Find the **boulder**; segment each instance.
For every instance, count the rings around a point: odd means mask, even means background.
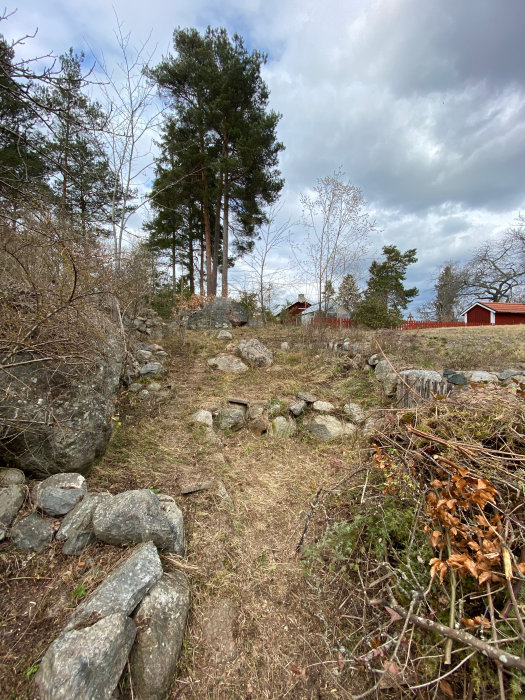
[[[182,555],[184,551],[184,542],[179,523],[178,509],[175,504],[176,511],[167,512],[168,505],[163,505],[156,494],[148,489],[127,491],[105,499],[97,505],[92,518],[94,535],[97,539],[110,544],[119,545],[151,541],[159,548]]]
[[[20,470],[15,468],[0,468],[0,487],[5,487],[13,485],[21,485],[25,483],[25,477],[24,473]]]
[[[189,587],[185,575],[181,572],[176,571],[170,574],[165,574],[149,591],[138,608],[134,618],[138,631],[130,658],[130,668],[134,692],[140,700],[158,700],[166,696],[175,672],[183,639],[190,601]]]
[[[36,506],[45,513],[52,516],[60,516],[69,512],[87,493],[87,486],[84,477],[78,473],[62,473],[52,475],[35,486],[33,492],[33,498]]]
[[[231,332],[224,330],[220,330],[217,335],[217,339],[222,340],[232,340],[233,336]]]
[[[155,546],[151,541],[137,546],[129,558],[109,575],[76,609],[64,631],[72,630],[81,623],[96,616],[105,617],[117,613],[125,615],[130,615],[153,585],[160,579],[163,573],[161,562]]]
[[[501,371],[498,375],[499,382],[500,381],[505,381],[515,376],[519,375],[523,375],[523,371],[521,370],[508,369]],[[0,483],[1,481],[1,474],[0,476]]]
[[[387,396],[391,396],[395,395],[397,388],[398,378],[396,374],[392,369],[386,360],[380,360],[375,366],[375,377],[381,382],[383,390]]]
[[[54,532],[51,520],[42,517],[36,513],[32,513],[17,522],[13,527],[11,531],[11,539],[14,545],[18,550],[28,552],[39,552],[52,542]]]
[[[319,401],[313,402],[313,409],[319,413],[323,413],[327,414],[335,411],[335,406],[329,402]]]
[[[24,487],[14,484],[0,488],[0,542],[5,538],[6,532],[18,513],[24,502],[25,496]]]
[[[308,404],[304,401],[299,401],[290,405],[289,409],[292,414],[297,417],[301,415],[305,410]]]
[[[241,373],[245,372],[250,368],[237,357],[232,355],[221,355],[215,358],[212,358],[207,361],[209,366],[220,370],[224,372],[234,373]]]
[[[413,407],[419,404],[426,399],[439,395],[445,396],[448,392],[448,384],[447,377],[442,377],[440,373],[432,370],[411,369],[401,371],[397,382],[396,399],[397,406]]]
[[[364,424],[366,419],[365,413],[360,405],[355,403],[346,403],[343,407],[343,412],[348,419],[353,423],[360,425]]]
[[[277,438],[285,438],[289,437],[295,433],[297,429],[296,425],[294,420],[290,418],[288,419],[282,416],[277,416],[270,421],[270,433],[272,437]]]
[[[213,423],[213,417],[211,412],[206,410],[199,410],[193,414],[192,413],[191,420],[193,423],[200,424],[204,425],[208,427],[212,427]]]
[[[84,549],[96,539],[93,531],[92,520],[92,516],[97,506],[105,499],[112,497],[107,493],[92,495],[87,494],[65,517],[56,535],[56,540],[61,541],[66,540],[62,550],[64,554],[71,555],[80,555]]]
[[[296,398],[305,402],[308,404],[312,404],[316,402],[318,400],[316,396],[310,393],[301,391],[296,393]]]
[[[328,441],[341,437],[344,431],[343,423],[331,415],[316,415],[311,421],[308,427],[309,431],[321,440]]]
[[[140,368],[140,375],[143,377],[154,377],[161,376],[165,372],[164,368],[162,364],[158,362],[151,362],[146,364]]]
[[[35,679],[40,697],[44,700],[94,700],[105,700],[111,698],[121,675],[136,635],[136,628],[131,619],[124,614],[116,613],[108,616],[88,627],[63,633],[51,644],[43,658]]]
[[[477,371],[468,371],[464,373],[467,378],[469,382],[476,383],[498,383],[498,374],[485,371]]]
[[[191,313],[187,322],[187,328],[192,329],[219,328],[231,328],[246,325],[249,319],[247,310],[240,304],[228,298],[218,297],[204,304],[203,308]]]
[[[270,367],[273,363],[273,353],[267,348],[257,339],[252,339],[239,345],[238,349],[243,359],[253,365],[259,367]]]
[[[230,408],[223,408],[219,410],[214,418],[214,424],[217,429],[222,430],[230,430],[235,431],[239,430],[244,426],[245,418],[245,410],[240,407],[234,407]]]
[[[454,372],[445,376],[445,377],[449,383],[458,386],[466,386],[468,383],[468,379],[465,374],[458,372]]]
[[[17,360],[23,363],[5,372],[0,372],[0,410],[10,428],[0,441],[0,456],[28,474],[38,477],[64,472],[88,473],[95,459],[103,454],[112,432],[114,401],[123,367],[125,351],[117,328],[107,323],[100,331],[100,353],[91,371],[84,369],[81,374],[65,364],[31,362],[23,364],[24,359],[31,360],[31,356],[18,355]]]

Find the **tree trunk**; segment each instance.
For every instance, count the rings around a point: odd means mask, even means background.
[[[227,173],[225,179],[224,193],[223,216],[223,231],[222,254],[222,297],[228,297],[228,255],[229,233],[229,196],[227,184]]]

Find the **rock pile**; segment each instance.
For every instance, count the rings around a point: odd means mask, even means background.
[[[89,494],[84,476],[77,473],[52,475],[34,486],[30,497],[37,510],[21,518],[12,526],[10,534],[13,545],[22,551],[39,552],[55,540],[64,542],[63,553],[78,555],[94,540],[120,545],[135,545],[128,559],[108,576],[75,610],[62,632],[46,651],[35,679],[41,698],[78,698],[111,698],[128,658],[135,697],[150,700],[163,698],[168,690],[179,656],[189,605],[189,587],[185,576],[181,572],[164,573],[157,549],[184,555],[184,531],[182,513],[172,497],[147,490],[128,491],[113,496],[109,493]],[[0,474],[0,534],[4,538],[29,494],[23,473],[13,469],[1,469]],[[55,518],[65,516],[58,524]]]

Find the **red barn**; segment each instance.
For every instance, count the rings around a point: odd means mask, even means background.
[[[482,301],[476,301],[462,313],[466,325],[473,324],[500,325],[525,324],[525,304]]]

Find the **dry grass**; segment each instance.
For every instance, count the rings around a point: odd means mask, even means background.
[[[290,403],[298,390],[307,390],[339,406],[351,399],[367,407],[382,402],[374,378],[353,362],[326,349],[328,340],[342,338],[339,332],[313,335],[301,328],[273,327],[234,330],[235,341],[256,336],[276,353],[272,369],[252,369],[240,376],[224,375],[207,367],[206,359],[224,350],[225,344],[203,332],[187,333],[185,347],[171,347],[168,378],[174,388],[171,397],[161,402],[124,395],[120,405],[121,421],[106,454],[89,477],[90,489],[116,492],[133,488],[152,488],[175,496],[184,513],[187,539],[187,572],[191,582],[192,607],[178,673],[170,698],[347,698],[374,682],[351,663],[341,661],[341,639],[355,635],[359,641],[359,625],[349,617],[360,615],[361,599],[345,589],[339,572],[308,572],[296,552],[314,496],[324,488],[307,531],[306,544],[314,544],[326,527],[340,517],[352,518],[342,494],[362,484],[362,469],[369,458],[368,444],[347,442],[319,443],[300,427],[295,437],[278,441],[244,431],[224,436],[224,449],[209,443],[203,430],[192,425],[189,418],[198,407],[224,405],[230,396],[263,401],[276,398]],[[93,544],[79,559],[61,556],[57,544],[39,555],[19,555],[6,542],[0,545],[4,576],[0,582],[11,595],[2,597],[0,680],[3,697],[32,697],[31,670],[70,613],[73,591],[85,575],[88,592],[123,553],[116,548]],[[439,345],[460,350],[465,343],[478,347],[478,357],[484,357],[482,329],[489,344],[501,345],[501,366],[512,366],[522,350],[523,336],[513,327],[507,335],[499,328],[444,331],[403,335],[408,341],[387,333],[379,337],[382,345],[399,363],[433,358],[439,364],[443,358],[435,352],[435,337],[446,337]],[[227,661],[211,648],[209,618],[224,608],[230,614],[234,648]],[[233,502],[233,508],[213,489],[182,496],[180,487],[189,481],[221,480]],[[373,336],[352,331],[352,341],[373,343]],[[169,557],[163,557],[166,570],[178,565]],[[281,341],[290,342],[291,350],[280,351]]]

